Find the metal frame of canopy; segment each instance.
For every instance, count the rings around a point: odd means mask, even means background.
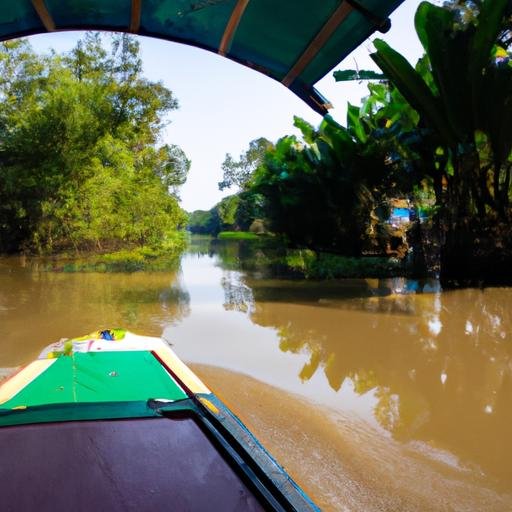
[[[310,0],[16,0],[0,0],[0,40],[48,32],[68,30],[103,30],[125,32],[154,37],[195,46],[213,52],[256,70],[282,83],[320,114],[325,114],[331,105],[313,86],[317,82],[375,31],[387,31],[391,25],[387,16],[405,0],[324,0],[317,2]]]

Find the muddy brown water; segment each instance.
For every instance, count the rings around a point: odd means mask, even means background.
[[[272,278],[260,269],[242,270],[244,253],[236,242],[230,242],[228,251],[213,245],[184,254],[179,271],[125,274],[45,272],[19,258],[0,258],[0,377],[35,357],[45,345],[60,338],[81,335],[99,328],[122,326],[139,334],[162,335],[222,399],[245,421],[255,434],[324,510],[343,511],[510,511],[512,502],[512,288],[499,288],[441,291],[436,283],[420,283],[403,280],[347,280],[331,282],[309,282]]]

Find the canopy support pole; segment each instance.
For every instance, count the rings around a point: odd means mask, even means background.
[[[283,85],[289,87],[315,57],[346,17],[353,11],[353,8],[347,1],[343,1],[334,12],[306,49],[293,66],[282,81]]]
[[[229,50],[234,36],[242,17],[245,10],[250,0],[238,0],[238,1],[232,13],[225,30],[219,47],[218,52],[221,56],[225,56]]]
[[[56,30],[55,24],[45,4],[44,0],[32,0],[32,4],[47,31],[52,32]]]
[[[139,32],[141,17],[141,0],[132,0],[131,9],[130,32],[133,33],[137,33]]]

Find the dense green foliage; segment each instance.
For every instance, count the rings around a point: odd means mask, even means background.
[[[231,154],[227,154],[222,165],[223,175],[222,181],[218,183],[219,189],[222,190],[236,186],[243,190],[248,187],[252,178],[254,172],[263,161],[266,151],[272,148],[273,144],[263,137],[250,142],[248,150],[241,154],[238,161],[233,158]]]
[[[382,41],[374,41],[377,51],[371,56],[419,115],[418,130],[423,129],[428,136],[424,138],[425,160],[430,163],[430,173],[439,210],[439,229],[443,232],[442,271],[447,277],[465,278],[482,276],[493,270],[495,279],[510,272],[509,260],[512,254],[511,231],[512,210],[511,206],[512,138],[510,131],[512,120],[512,67],[509,55],[511,8],[508,0],[488,0],[472,3],[451,2],[447,7],[438,7],[426,2],[421,2],[415,17],[416,30],[427,55],[427,65],[415,69],[399,54]]]
[[[230,230],[235,228],[237,207],[240,201],[238,194],[225,197],[209,211],[198,210],[191,213],[189,217],[187,228],[191,233],[198,234],[208,234],[216,236],[220,232],[224,230]]]
[[[191,233],[200,234],[209,234],[215,236],[222,231],[246,231],[251,230],[258,233],[266,231],[261,217],[264,215],[262,197],[250,190],[247,190],[224,198],[211,209],[207,211],[199,210],[192,212],[189,217],[187,228]]]
[[[512,244],[512,156],[512,92],[511,35],[512,5],[508,0],[480,0],[472,2],[449,1],[442,8],[423,1],[415,16],[416,29],[426,52],[414,67],[383,41],[375,40],[376,51],[372,56],[385,75],[356,69],[334,73],[337,80],[369,80],[369,93],[360,106],[348,105],[346,127],[326,116],[318,129],[296,117],[295,124],[302,136],[288,135],[272,144],[264,139],[254,140],[238,161],[227,155],[220,189],[236,185],[241,192],[228,200],[230,208],[214,207],[209,218],[225,219],[215,229],[248,229],[240,222],[242,206],[249,220],[259,219],[266,230],[285,236],[292,247],[326,251],[344,256],[379,255],[405,256],[407,249],[403,232],[386,222],[394,204],[411,205],[416,217],[407,236],[407,243],[413,246],[412,258],[419,271],[440,269],[445,277],[472,277],[511,272]]]
[[[342,127],[327,115],[318,130],[297,117],[294,124],[302,131],[302,140],[292,135],[281,138],[271,150],[266,153],[264,163],[256,171],[253,181],[253,190],[265,198],[266,215],[272,231],[285,234],[293,245],[309,247],[352,255],[360,255],[370,234],[375,228],[372,218],[375,209],[383,198],[379,196],[379,186],[386,177],[385,157],[378,147],[368,140],[358,139],[351,131],[354,126],[351,122],[349,129]]]
[[[191,213],[188,219],[187,228],[191,233],[196,234],[201,234],[205,235],[210,234],[217,234],[218,230],[218,224],[214,215],[213,209],[208,211],[202,210],[197,210]]]
[[[486,214],[486,207],[493,209],[497,215],[504,216],[509,202],[510,167],[507,162],[512,143],[508,128],[512,119],[512,67],[507,63],[501,64],[492,58],[493,48],[496,55],[495,42],[499,32],[500,24],[507,1],[484,2],[476,24],[470,23],[456,30],[456,17],[452,11],[434,6],[426,2],[420,4],[416,17],[416,28],[431,64],[431,74],[426,81],[419,71],[413,69],[401,56],[382,41],[375,41],[377,52],[372,56],[377,63],[390,77],[410,104],[420,115],[420,121],[433,132],[437,144],[448,156],[447,165],[434,170],[447,184],[449,205],[456,215]],[[492,160],[485,167],[480,165],[482,157]],[[492,154],[483,155],[479,148],[486,150],[491,149]]]
[[[26,250],[48,252],[71,248],[104,250],[129,245],[156,245],[185,223],[185,216],[178,204],[177,189],[186,179],[189,163],[179,146],[159,145],[159,138],[166,114],[177,108],[177,102],[170,90],[143,77],[138,43],[131,36],[115,34],[107,38],[89,32],[68,55],[37,55],[25,39],[1,44],[0,55],[0,251]]]
[[[238,186],[241,191],[224,199],[209,212],[194,212],[189,219],[189,230],[198,233],[217,235],[222,230],[250,230],[261,233],[269,230],[285,236],[291,246],[320,249],[356,257],[365,252],[383,252],[389,237],[389,228],[383,221],[389,213],[387,194],[401,193],[388,158],[387,143],[370,136],[380,121],[377,117],[371,125],[363,124],[359,118],[359,109],[350,105],[347,129],[327,116],[318,129],[298,117],[295,124],[303,136],[285,136],[274,145],[263,139],[252,140],[246,153],[242,154],[238,162],[226,156],[224,180],[218,185],[223,189],[227,183]],[[375,85],[375,94],[367,103],[376,102],[376,95],[384,93]],[[245,169],[242,173],[243,179],[233,178],[240,169]],[[400,106],[406,105],[402,98]]]

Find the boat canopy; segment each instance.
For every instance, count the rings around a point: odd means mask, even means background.
[[[130,0],[0,0],[2,7],[0,11],[0,41],[40,33],[67,30],[104,30],[126,32],[188,44],[214,52],[261,72],[285,85],[318,112],[325,115],[330,105],[313,86],[319,80],[376,30],[385,31],[391,26],[387,16],[404,0]]]

